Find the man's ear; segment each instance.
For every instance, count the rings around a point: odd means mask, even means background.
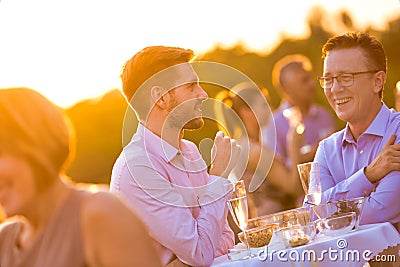
[[[374,92],[379,93],[383,88],[386,81],[386,73],[383,71],[378,71],[374,76]]]
[[[154,86],[150,89],[151,97],[152,99],[154,104],[156,105],[161,109],[166,109],[168,106],[165,91],[162,87],[158,86]]]

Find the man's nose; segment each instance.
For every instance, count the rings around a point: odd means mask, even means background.
[[[333,81],[332,87],[330,89],[331,92],[339,91],[343,88],[342,87],[339,82],[337,77],[334,77],[332,83]]]
[[[199,85],[197,85],[197,97],[206,100],[204,99],[208,99],[208,95],[203,88]]]

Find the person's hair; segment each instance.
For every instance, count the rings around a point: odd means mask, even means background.
[[[266,88],[260,88],[253,84],[249,83],[240,83],[232,88],[229,94],[229,98],[231,102],[231,107],[238,115],[241,109],[251,109],[251,105],[255,102],[255,100],[260,98],[260,96],[264,96],[267,100],[269,96]],[[242,120],[247,118],[241,118]]]
[[[272,72],[272,82],[274,87],[278,93],[283,94],[282,90],[285,80],[287,72],[291,70],[295,69],[299,70],[312,71],[312,65],[309,59],[303,55],[299,54],[291,54],[293,55],[288,55],[282,58],[275,63]]]
[[[245,132],[244,125],[235,125],[234,121],[240,124],[237,120],[238,119],[242,122],[248,118],[241,117],[241,109],[251,109],[251,105],[258,99],[261,97],[265,98],[268,103],[269,99],[269,94],[267,89],[259,87],[256,84],[248,82],[243,82],[236,85],[229,90],[223,90],[219,92],[215,98],[217,100],[214,105],[214,112],[218,121],[221,123],[218,126],[220,130],[224,130],[224,125],[227,129],[228,133],[231,133],[234,138],[239,138],[244,130]]]
[[[151,46],[143,49],[137,53],[130,59],[124,65],[121,73],[122,87],[124,95],[127,100],[135,111],[138,117],[143,120],[147,117],[150,109],[150,94],[149,90],[156,84],[146,84],[146,88],[140,88],[150,78],[161,71],[178,64],[190,62],[194,57],[194,51],[177,47]],[[138,96],[139,101],[132,101],[132,99],[136,93],[143,95]]]
[[[43,191],[51,185],[65,170],[74,153],[74,136],[72,128],[63,111],[37,92],[27,88],[10,88],[8,89],[0,89],[0,154],[7,154],[23,158],[30,164],[34,173],[38,190]]]
[[[355,32],[350,32],[342,35],[334,36],[328,39],[326,43],[323,45],[322,52],[322,59],[324,60],[329,53],[333,50],[353,48],[361,48],[365,58],[371,70],[382,71],[386,73],[387,69],[387,60],[383,46],[379,40],[373,36],[365,33]],[[380,98],[384,97],[383,96],[383,86],[379,94]]]

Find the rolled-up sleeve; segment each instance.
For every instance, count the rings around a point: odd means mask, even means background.
[[[400,172],[396,171],[390,173],[386,176],[377,184],[376,188],[370,195],[366,200],[364,206],[362,214],[361,223],[364,224],[384,222],[398,223],[400,220]]]
[[[325,140],[320,143],[315,158],[320,167],[322,194],[322,202],[335,201],[345,199],[349,199],[366,196],[361,218],[361,224],[385,222],[398,223],[400,220],[400,172],[397,171],[391,172],[375,184],[371,183],[364,174],[364,166],[360,168],[356,166],[361,164],[359,158],[350,156],[347,154],[343,153],[343,147],[339,145],[338,139],[331,138],[329,141]],[[373,160],[381,150],[376,148],[368,161]],[[347,177],[346,173],[350,173]]]

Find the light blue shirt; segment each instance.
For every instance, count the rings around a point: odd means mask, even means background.
[[[398,143],[400,139],[400,113],[390,110],[384,103],[381,109],[366,131],[355,141],[351,133],[348,125],[342,130],[334,134],[320,142],[315,158],[319,165],[321,174],[322,192],[322,202],[333,201],[343,199],[349,199],[363,196],[367,196],[362,213],[360,224],[365,224],[383,222],[399,223],[400,219],[400,171],[394,171],[388,174],[377,183],[373,184],[367,179],[364,173],[364,168],[368,166],[379,154],[393,133],[397,135],[395,143]]]

